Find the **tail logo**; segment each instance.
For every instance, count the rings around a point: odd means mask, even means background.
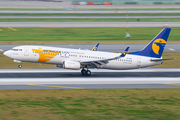
[[[166,42],[164,39],[159,38],[155,40],[154,41],[152,45],[152,49],[155,54],[159,55],[159,51],[163,50],[164,46],[165,48]]]
[[[97,51],[97,47],[94,47],[94,51]]]

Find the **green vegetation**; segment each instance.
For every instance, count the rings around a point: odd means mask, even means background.
[[[79,18],[32,18],[28,17],[30,18],[0,18],[0,22],[126,22],[126,18],[83,18],[85,17]],[[139,22],[179,22],[180,20],[180,18],[140,18],[136,17],[138,18],[128,18],[128,21],[131,22],[137,22],[139,18]]]
[[[28,43],[37,44],[40,42],[45,45],[45,42],[49,42],[51,45],[51,42],[58,42],[60,45],[61,43],[68,44],[70,41],[70,44],[74,44],[78,41],[81,41],[81,44],[88,44],[92,43],[93,44],[97,42],[105,42],[113,44],[116,43],[121,43],[121,41],[126,41],[126,43],[130,43],[139,44],[140,42],[144,43],[145,40],[146,44],[148,42],[158,34],[162,29],[163,28],[142,28],[129,28],[129,33],[130,33],[132,37],[130,38],[125,38],[126,28],[13,28],[17,30],[18,31],[8,30],[1,28],[0,35],[0,44],[19,44],[18,40],[25,44],[30,44]],[[176,27],[178,28],[172,28],[172,30],[169,39],[169,43],[180,42],[179,36],[180,30],[180,28]]]
[[[74,13],[70,11],[68,12],[70,13],[23,13],[23,11],[19,13],[0,13],[0,15],[87,15],[85,16],[90,15],[127,15],[125,13]],[[171,13],[170,11],[167,13],[129,13],[128,15],[180,15],[180,13]]]
[[[155,66],[153,67],[180,67],[180,53],[178,52],[167,52],[163,53],[163,58],[177,58],[173,60],[164,61],[163,64]],[[3,55],[3,53],[0,53],[0,64],[1,62],[0,68],[18,68],[18,65],[20,64],[13,62],[13,60]],[[48,64],[44,64],[34,63],[23,62],[23,64],[22,62],[23,68],[56,68],[55,65]]]
[[[0,119],[5,120],[13,119],[23,120],[21,119],[32,120],[37,120],[41,119],[46,120],[54,119],[63,120],[111,120],[109,119],[118,120],[172,120],[179,120],[180,116],[180,94],[180,89],[94,89],[90,90],[86,89],[76,90],[66,90],[60,89],[62,90],[0,90]]]

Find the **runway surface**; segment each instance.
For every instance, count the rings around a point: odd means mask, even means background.
[[[73,11],[75,10],[70,11],[72,10],[67,11],[59,10],[60,11],[56,10],[56,11],[54,10],[50,10],[52,11],[48,10],[42,10],[44,11],[40,10],[36,10],[38,11],[32,10],[34,11],[27,10],[27,11],[25,10],[21,11],[23,10],[17,11],[19,10],[3,10],[1,11],[0,12],[1,13],[116,13],[115,10],[114,11],[112,10],[79,10]],[[180,10],[124,10],[120,11],[120,9],[117,13],[180,13]]]
[[[170,27],[180,27],[180,22],[131,22],[125,23],[127,22],[0,22],[1,27],[2,26],[9,27],[163,27],[164,25],[168,25]]]
[[[71,70],[63,69],[57,68],[59,69],[0,69],[0,89],[90,89],[113,88],[180,88],[180,68],[152,68],[132,70],[101,70],[91,69],[93,75],[89,76],[84,76],[80,74],[80,70]]]
[[[127,18],[127,16],[123,15],[0,15],[0,18]],[[128,18],[180,18],[180,15],[128,15]]]
[[[120,52],[124,51],[125,48],[129,46],[130,47],[129,52],[131,52],[138,51],[142,49],[147,45],[145,44],[101,44],[101,42],[98,48],[98,51],[115,52]],[[60,47],[65,48],[79,49],[79,48],[83,49],[87,49],[91,50],[94,46],[94,44],[76,44],[72,45],[71,43],[71,45],[67,44],[66,45],[58,44],[56,45],[38,45],[41,46]],[[180,52],[180,44],[167,44],[164,50],[164,52]],[[18,45],[0,45],[0,53],[4,53],[3,52],[11,49],[16,46],[20,46]]]

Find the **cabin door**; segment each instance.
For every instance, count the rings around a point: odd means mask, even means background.
[[[139,56],[137,59],[137,66],[140,67],[141,65],[141,58]]]
[[[24,53],[25,56],[28,56],[29,54],[29,48],[25,48]]]

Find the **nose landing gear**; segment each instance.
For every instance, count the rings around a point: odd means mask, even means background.
[[[13,60],[13,62],[19,63],[21,64],[17,66],[20,68],[22,68],[21,61],[17,60]]]
[[[20,65],[18,65],[19,68],[23,68],[22,67],[21,63]]]
[[[84,75],[88,76],[91,75],[91,71],[87,69],[86,71],[84,68],[81,70],[81,74]]]

